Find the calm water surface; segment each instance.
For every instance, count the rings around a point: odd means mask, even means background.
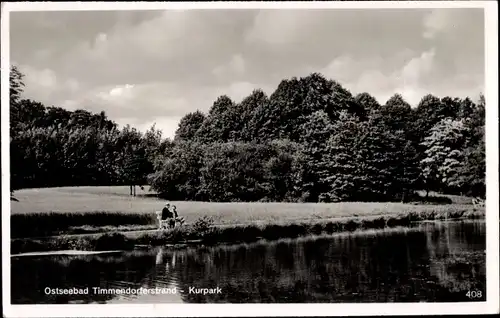
[[[465,294],[470,290],[480,290],[483,296],[474,300],[485,300],[485,222],[481,222],[425,223],[411,229],[352,233],[320,238],[307,238],[243,245],[189,248],[180,250],[161,248],[105,255],[73,256],[12,257],[12,304],[115,303],[162,303],[175,302],[198,303],[221,303],[354,302],[420,302],[471,301]],[[176,294],[148,295],[126,295],[94,294],[92,287],[112,289],[127,288],[168,288]],[[89,288],[89,295],[48,295],[43,291],[47,288]],[[220,288],[222,293],[201,295],[188,292],[190,287],[199,288]]]

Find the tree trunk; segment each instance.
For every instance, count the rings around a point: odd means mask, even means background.
[[[134,184],[133,189],[133,195],[135,198],[136,194],[136,187]]]
[[[133,195],[132,190],[132,185],[130,185],[130,196],[132,196]]]

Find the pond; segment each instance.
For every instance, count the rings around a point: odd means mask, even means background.
[[[97,255],[45,256],[12,257],[11,299],[13,304],[139,303],[328,303],[347,302],[420,302],[485,301],[486,284],[485,241],[485,223],[478,221],[420,223],[411,228],[338,234],[333,236],[314,237],[228,246],[196,247],[177,249],[167,247]]]

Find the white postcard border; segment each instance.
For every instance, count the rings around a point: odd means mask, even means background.
[[[13,11],[64,11],[117,10],[148,10],[171,9],[179,10],[198,9],[305,9],[309,8],[322,9],[366,9],[395,8],[399,9],[460,8],[485,8],[485,75],[486,120],[487,196],[486,204],[487,270],[487,301],[466,303],[437,303],[309,304],[167,304],[133,305],[11,305],[10,288],[10,206],[9,141],[9,98],[3,98],[1,102],[2,200],[2,250],[3,312],[5,317],[66,317],[73,316],[86,317],[107,316],[111,317],[154,316],[176,317],[207,316],[301,316],[377,315],[474,314],[499,312],[499,233],[498,176],[498,9],[497,1],[397,1],[370,2],[340,1],[342,2],[183,2],[170,3],[126,2],[31,2],[2,3],[1,32],[1,96],[9,96],[9,79],[7,70],[10,66],[9,33],[9,13]]]

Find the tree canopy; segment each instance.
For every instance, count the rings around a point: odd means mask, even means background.
[[[259,90],[254,90],[238,104],[225,94],[216,99],[206,114],[198,110],[185,115],[180,121],[173,140],[164,138],[154,126],[144,133],[129,126],[121,128],[103,112],[95,114],[83,109],[72,111],[23,98],[23,74],[14,66],[10,72],[11,167],[11,189],[32,187],[95,185],[149,185],[163,197],[180,200],[229,201],[295,201],[330,202],[351,200],[362,201],[406,201],[418,189],[485,196],[485,101],[483,95],[476,103],[469,98],[425,96],[413,109],[400,94],[395,94],[382,105],[366,91],[355,96],[340,84],[317,73],[300,78],[284,79],[270,96]]]

